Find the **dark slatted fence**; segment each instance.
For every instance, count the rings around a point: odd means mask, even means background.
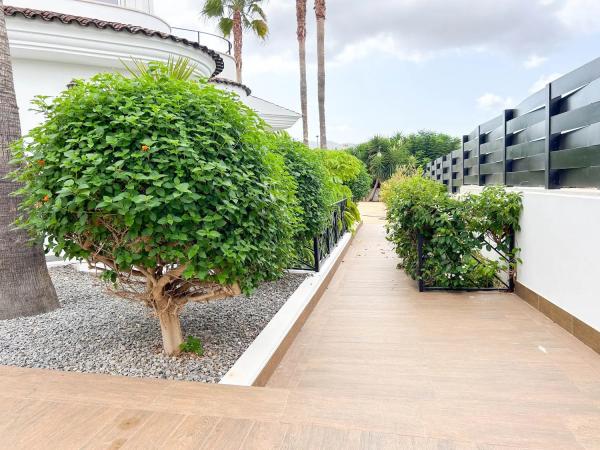
[[[591,62],[547,85],[545,89],[535,93],[513,109],[507,109],[498,116],[479,126],[468,135],[463,136],[461,148],[428,164],[425,169],[426,176],[445,184],[451,192],[455,192],[463,185],[475,185],[540,186],[549,189],[564,187],[589,187],[600,188],[600,58]]]

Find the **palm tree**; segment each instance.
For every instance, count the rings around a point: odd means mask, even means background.
[[[18,199],[11,195],[19,186],[5,177],[11,170],[9,162],[11,158],[9,144],[20,138],[20,124],[13,80],[11,61],[2,0],[0,0],[0,320],[47,312],[58,307],[59,303],[46,266],[44,254],[40,244],[32,245],[30,237],[24,230],[15,229],[14,223],[18,215]]]
[[[206,0],[202,12],[205,17],[219,20],[218,27],[226,38],[233,34],[234,46],[234,56],[236,63],[237,82],[242,82],[242,61],[243,33],[244,29],[250,30],[260,38],[265,39],[268,34],[268,28],[266,15],[261,6],[262,0]]]
[[[299,47],[300,84],[301,107],[303,126],[303,140],[305,145],[309,145],[308,124],[307,88],[306,59],[306,20],[307,0],[296,0],[297,32],[297,36]]]
[[[326,123],[325,114],[325,30],[326,8],[326,0],[315,0],[315,4],[314,6],[317,22],[317,42],[318,64],[318,95],[319,111],[320,133],[321,148],[327,149]]]

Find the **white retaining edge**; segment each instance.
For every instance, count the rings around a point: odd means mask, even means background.
[[[272,359],[276,352],[319,290],[352,240],[352,233],[346,233],[334,250],[322,266],[321,271],[306,279],[302,283],[228,372],[224,376],[218,384],[244,386],[253,386]]]

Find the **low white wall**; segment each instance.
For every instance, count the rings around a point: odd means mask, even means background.
[[[536,188],[514,188],[523,194],[523,211],[520,223],[521,231],[516,238],[516,246],[521,248],[521,257],[523,264],[519,266],[517,278],[520,283],[594,328],[600,331],[600,291],[597,284],[600,277],[600,190],[571,189],[547,190]],[[473,186],[464,186],[460,192],[475,192],[482,188]]]

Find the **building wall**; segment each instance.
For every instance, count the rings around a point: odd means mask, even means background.
[[[521,232],[517,234],[516,243],[521,250],[521,257],[523,264],[519,266],[517,280],[523,285],[597,330],[600,330],[600,291],[597,284],[600,274],[600,191],[592,189],[571,189],[547,190],[536,188],[520,188],[514,189],[523,193],[523,212],[521,218]],[[463,186],[460,192],[474,192],[481,188],[473,186]]]
[[[40,82],[40,62],[26,59],[13,59],[13,67],[15,87],[20,114],[22,130],[24,134],[43,121],[43,117],[38,113],[31,111],[31,102],[35,96],[42,95],[52,97],[67,88],[67,84],[74,78],[88,78],[98,73],[98,67],[79,64],[54,63],[46,61],[43,65],[43,83]]]

